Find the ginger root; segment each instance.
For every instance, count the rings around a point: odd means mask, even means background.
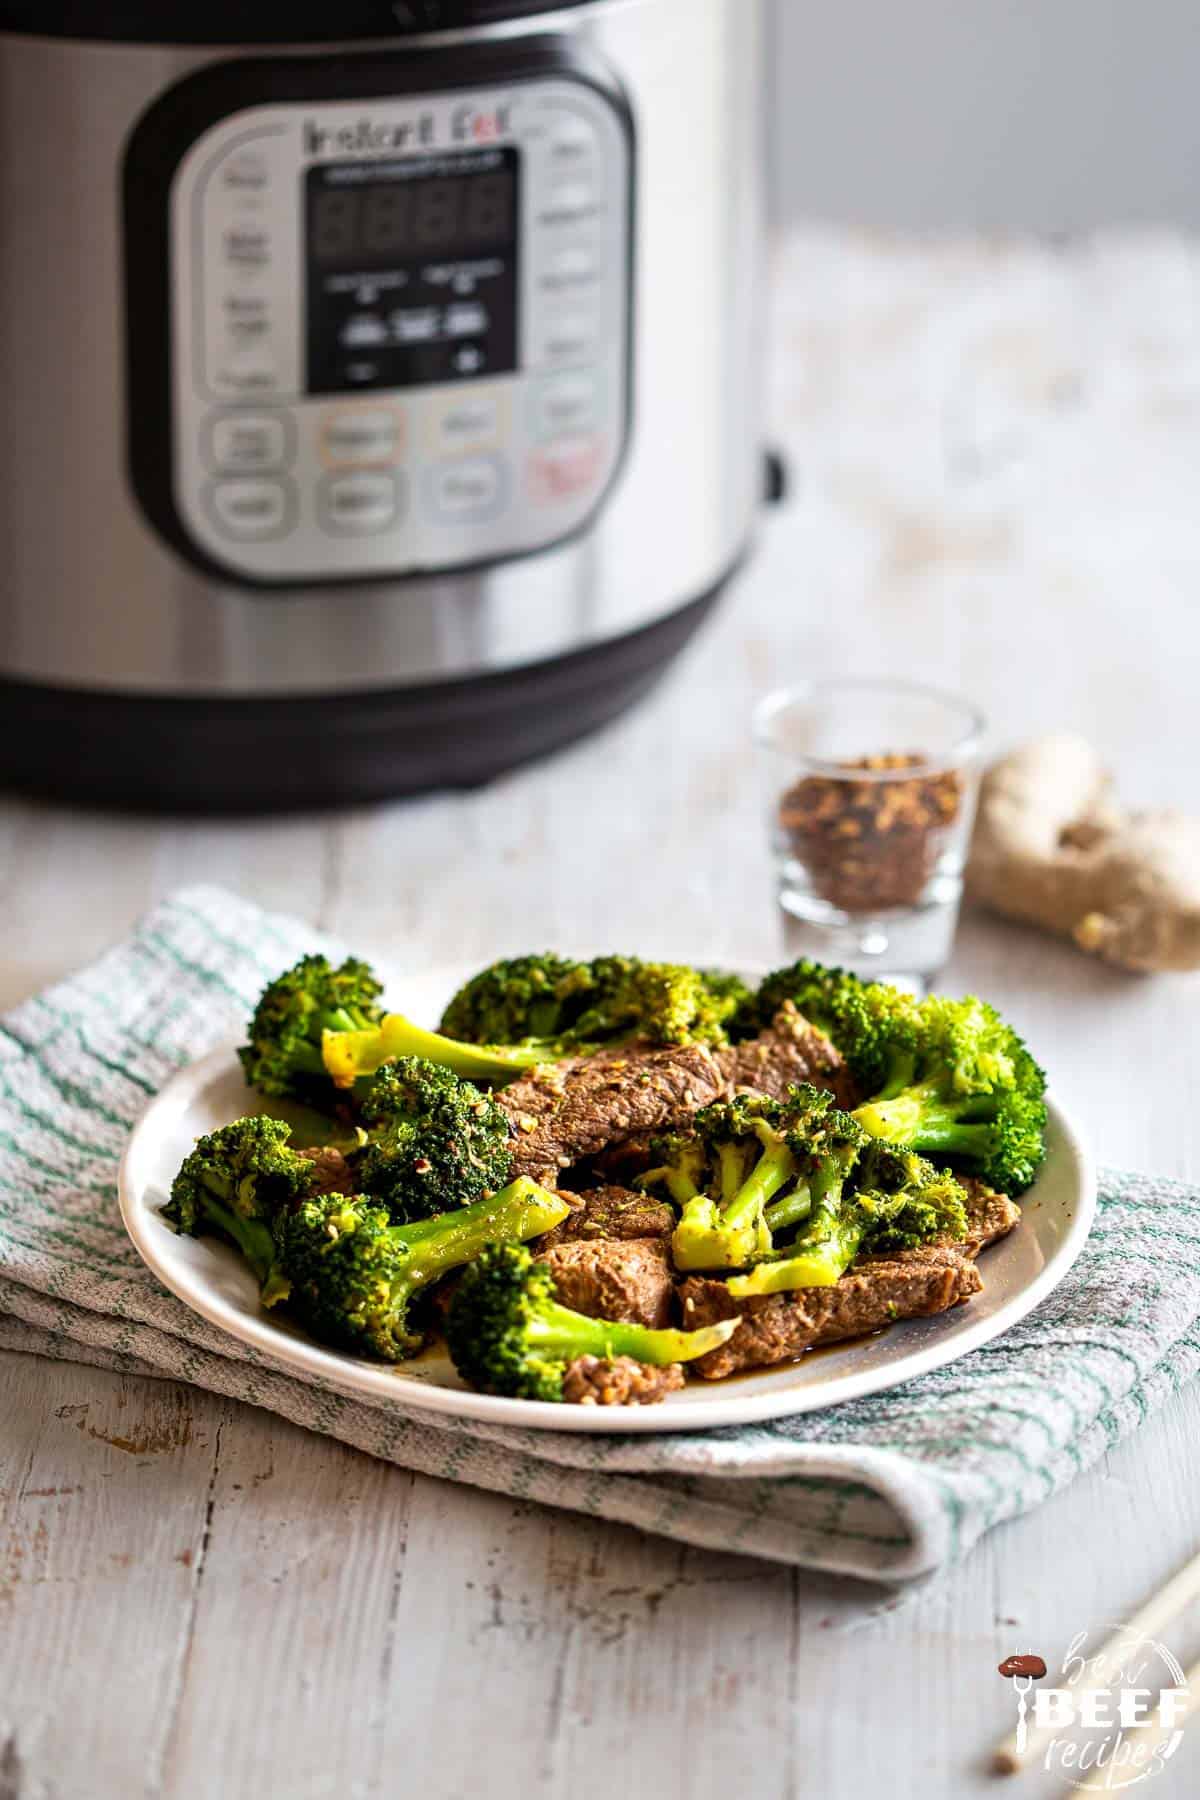
[[[1092,746],[1070,733],[1042,736],[1001,760],[984,777],[967,873],[967,892],[974,899],[1006,915],[1072,938],[1081,949],[1121,968],[1137,971],[1191,970],[1200,967],[1200,820],[1175,811],[1125,813],[1109,799],[1109,777]]]

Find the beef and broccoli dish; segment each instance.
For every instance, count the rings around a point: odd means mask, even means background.
[[[966,1302],[982,1288],[979,1253],[1013,1228],[1045,1154],[1044,1074],[1017,1033],[984,1000],[918,996],[805,960],[771,974],[754,988],[732,974],[612,955],[587,961],[533,955],[496,962],[452,997],[435,1032],[383,1007],[381,983],[363,961],[306,957],[266,987],[240,1054],[246,1079],[267,1107],[201,1138],[181,1166],[163,1216],[179,1232],[220,1237],[237,1248],[257,1278],[264,1307],[280,1308],[320,1342],[366,1358],[401,1363],[441,1334],[460,1378],[483,1393],[578,1404],[650,1404],[695,1378],[716,1380]],[[270,1106],[297,1101],[326,1119],[325,1142],[300,1147]]]

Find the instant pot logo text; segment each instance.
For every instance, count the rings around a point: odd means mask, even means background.
[[[439,116],[429,109],[402,120],[361,117],[351,125],[327,126],[308,118],[303,125],[304,146],[308,157],[355,157],[438,146],[439,142],[455,146],[492,143],[509,132],[511,108],[505,105],[485,110],[465,104],[451,109],[446,130],[439,132]]]

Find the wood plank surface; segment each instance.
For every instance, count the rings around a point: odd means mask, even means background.
[[[677,1546],[624,1529],[406,1475],[247,1408],[176,1386],[10,1355],[0,1357],[0,1800],[382,1796],[600,1797],[859,1796],[910,1791],[937,1800],[994,1792],[985,1753],[1012,1723],[1012,1695],[994,1665],[1018,1647],[1059,1654],[1074,1631],[1125,1615],[1198,1546],[1200,1399],[1187,1392],[1064,1495],[985,1540],[959,1571],[903,1594]],[[635,715],[553,760],[477,791],[319,817],[225,824],[126,820],[0,798],[0,1005],[99,953],[153,900],[188,880],[214,880],[315,919],[401,968],[556,943],[761,961],[779,950],[748,709],[774,683],[812,671],[904,672],[971,693],[990,715],[995,745],[1061,722],[1095,735],[1139,802],[1195,803],[1200,642],[1200,249],[1164,234],[1064,247],[878,244],[811,232],[788,241],[776,267],[772,405],[797,492],[765,527],[758,557],[712,625]],[[1200,982],[1120,977],[1020,928],[967,917],[945,985],[993,994],[1027,1032],[1105,1162],[1198,1176]],[[1161,1795],[1200,1792],[1200,1727],[1194,1725],[1176,1766],[1152,1786]],[[1170,1639],[1185,1664],[1200,1654],[1200,1616]]]

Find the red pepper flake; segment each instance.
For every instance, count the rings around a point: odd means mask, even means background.
[[[849,914],[916,904],[935,866],[947,833],[959,818],[963,796],[963,778],[955,769],[930,774],[900,775],[894,780],[855,780],[831,774],[802,777],[781,796],[777,814],[788,852],[804,865],[816,895]],[[892,752],[846,760],[834,765],[839,769],[872,773],[927,768],[929,759],[919,754]]]

